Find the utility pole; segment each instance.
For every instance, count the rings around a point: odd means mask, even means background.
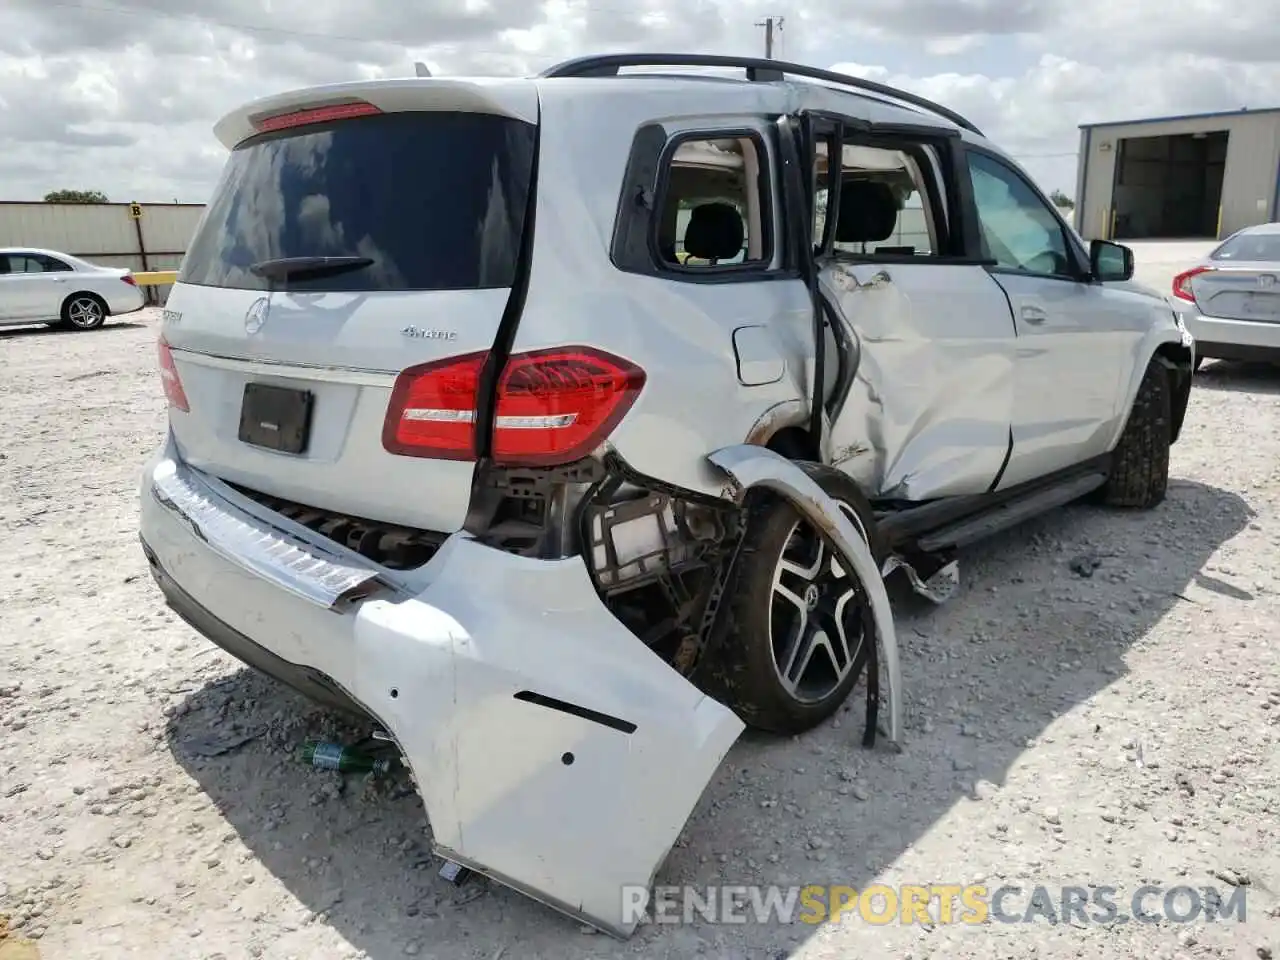
[[[767,16],[763,21],[759,21],[754,25],[765,28],[765,55],[766,59],[773,59],[773,54],[775,31],[775,26],[780,33],[784,21],[783,17]]]

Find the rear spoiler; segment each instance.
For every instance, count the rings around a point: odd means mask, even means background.
[[[215,135],[228,150],[268,128],[270,118],[316,109],[331,112],[329,119],[375,112],[438,111],[485,113],[538,123],[538,95],[536,81],[522,78],[498,78],[439,79],[415,77],[341,83],[296,90],[253,101],[224,116],[214,127]]]

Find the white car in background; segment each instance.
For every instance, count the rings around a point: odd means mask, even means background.
[[[58,252],[33,248],[0,248],[0,326],[43,322],[70,330],[90,330],[102,326],[108,316],[135,312],[144,306],[145,298],[130,270],[98,265]]]

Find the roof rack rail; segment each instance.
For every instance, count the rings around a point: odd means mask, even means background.
[[[611,54],[584,56],[559,63],[538,74],[539,78],[616,76],[623,67],[667,66],[736,68],[745,70],[747,79],[754,82],[780,82],[788,75],[812,79],[892,98],[935,114],[978,136],[982,136],[981,131],[963,116],[926,98],[886,85],[836,72],[785,61],[752,57],[690,54]]]

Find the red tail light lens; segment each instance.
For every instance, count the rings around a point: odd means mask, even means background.
[[[184,390],[169,346],[164,339],[160,338],[158,342],[158,348],[160,375],[165,395],[171,408],[184,412],[189,412],[189,404]]]
[[[571,462],[590,454],[630,410],[645,382],[644,371],[625,360],[593,348],[574,346],[511,355],[499,381],[492,446],[493,459],[498,463],[544,466]],[[405,370],[396,382],[383,431],[384,448],[395,454],[442,459],[471,459],[475,457],[474,428],[480,373],[487,354],[477,353]]]
[[[510,357],[499,383],[493,440],[493,457],[496,462],[548,465],[570,462],[588,455],[609,434],[634,403],[645,382],[644,371],[625,360],[588,347],[573,347],[532,352]]]
[[[1191,287],[1192,278],[1207,272],[1211,272],[1212,268],[1204,266],[1199,266],[1176,275],[1172,283],[1172,292],[1174,297],[1189,303],[1197,303]]]
[[[474,438],[475,408],[481,370],[487,353],[479,352],[406,369],[397,378],[384,422],[383,447],[393,454],[453,460],[469,460],[475,457]]]
[[[362,101],[358,101],[304,109],[258,119],[254,121],[255,128],[260,132],[270,132],[305,125],[364,116],[380,114],[381,110],[372,104]]]
[[[136,280],[132,274],[126,274],[121,278],[123,282],[131,286],[136,286]]]

